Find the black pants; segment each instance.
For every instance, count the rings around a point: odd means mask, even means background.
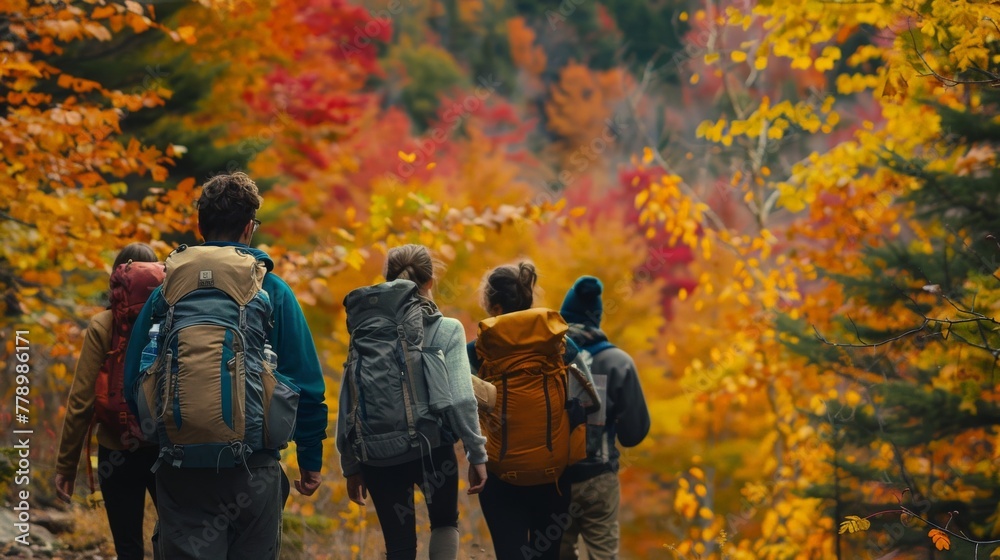
[[[507,483],[491,473],[480,496],[480,504],[491,535],[497,560],[558,559],[562,534],[569,525],[568,511],[571,498],[571,485],[561,480],[557,483],[533,486],[518,486]]]
[[[458,464],[453,446],[436,447],[430,455],[403,464],[385,467],[362,465],[361,471],[364,482],[374,504],[382,530],[385,542],[387,560],[411,560],[416,557],[417,545],[414,498],[414,486],[420,486],[426,500],[432,530],[441,527],[457,527],[458,514],[457,503],[458,481]]]
[[[279,555],[283,472],[276,458],[263,452],[252,455],[245,466],[219,469],[209,468],[175,468],[168,465],[161,466],[156,474],[158,501],[160,551],[164,560],[204,559],[209,560],[276,560]]]
[[[155,505],[157,499],[156,494],[155,477],[149,470],[157,459],[158,451],[156,447],[142,447],[134,451],[119,451],[99,446],[98,451],[98,477],[118,560],[142,560],[144,556],[143,524],[145,507],[145,498],[148,491]]]

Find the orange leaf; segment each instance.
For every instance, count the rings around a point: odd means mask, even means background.
[[[104,19],[116,14],[116,8],[113,6],[101,6],[94,9],[91,15],[91,19]]]
[[[191,26],[182,26],[177,29],[177,33],[182,41],[188,44],[194,44],[196,41],[195,32],[195,28]]]
[[[190,191],[195,185],[195,177],[189,177],[177,183],[176,190],[181,191]]]
[[[167,168],[159,165],[154,165],[151,170],[151,175],[154,181],[165,181],[168,176],[169,172]]]
[[[935,546],[939,550],[950,550],[950,537],[945,532],[938,529],[931,529],[928,534],[931,538]]]

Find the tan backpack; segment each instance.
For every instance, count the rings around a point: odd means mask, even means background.
[[[241,247],[181,246],[166,259],[166,274],[162,288],[162,298],[152,310],[153,322],[159,325],[159,336],[149,343],[157,356],[138,381],[137,406],[143,426],[156,426],[154,439],[160,448],[160,460],[175,467],[224,468],[239,465],[255,450],[283,448],[294,433],[299,391],[290,380],[275,371],[267,356],[267,337],[271,334],[272,308],[268,294],[262,288],[267,266],[249,250]]]

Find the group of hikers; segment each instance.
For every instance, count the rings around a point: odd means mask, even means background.
[[[478,338],[467,343],[462,322],[442,315],[432,297],[439,264],[421,244],[389,249],[384,269],[385,282],[352,290],[344,300],[350,344],[340,389],[336,442],[349,498],[363,507],[369,495],[379,518],[388,559],[414,559],[417,551],[415,487],[423,494],[432,528],[427,546],[430,560],[455,559],[459,554],[458,505],[459,473],[455,444],[461,440],[468,463],[468,494],[477,494],[498,560],[577,558],[618,558],[619,444],[629,448],[643,441],[651,423],[633,360],[601,331],[603,285],[597,277],[583,276],[569,289],[559,311],[533,307],[538,272],[528,261],[494,268],[483,277],[481,305],[489,317],[479,323]],[[152,554],[161,559],[275,559],[279,556],[282,512],[292,487],[307,497],[320,488],[328,414],[322,370],[310,329],[293,291],[273,271],[274,261],[251,244],[262,199],[252,178],[240,172],[215,176],[205,183],[196,205],[203,245],[178,247],[161,263],[150,246],[134,242],[120,251],[112,266],[108,308],[91,319],[75,372],[60,442],[55,484],[60,499],[72,499],[80,456],[96,430],[98,482],[119,560],[144,558],[143,518],[147,491],[159,513]],[[280,464],[280,451],[292,440],[296,445],[299,479],[290,484]]]

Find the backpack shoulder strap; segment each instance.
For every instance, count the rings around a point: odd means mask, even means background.
[[[439,316],[424,327],[424,346],[434,346],[433,343],[439,330],[440,326],[443,321],[443,317]]]
[[[603,351],[612,348],[616,348],[613,344],[605,340],[597,343],[580,347],[585,350],[591,354],[591,356],[595,356]]]

